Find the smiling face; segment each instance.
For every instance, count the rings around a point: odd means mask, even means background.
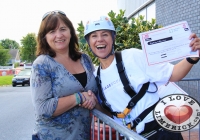
[[[111,31],[107,30],[100,30],[92,32],[89,36],[89,43],[91,48],[94,54],[95,53],[98,57],[103,58],[104,58],[111,52],[113,43],[112,35]]]
[[[57,26],[55,29],[49,31],[46,35],[46,40],[49,45],[51,48],[52,49],[56,52],[63,51],[67,51],[69,48],[69,44],[71,36],[70,31],[70,30],[60,19]]]

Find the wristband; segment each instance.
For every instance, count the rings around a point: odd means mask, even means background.
[[[85,95],[81,93],[81,94],[84,98],[83,102],[87,101],[86,100],[86,99]]]
[[[191,64],[196,64],[199,60],[200,59],[194,60],[192,59],[189,57],[185,59]]]
[[[81,101],[80,97],[78,93],[74,93],[76,100],[76,104],[80,104],[81,102]]]
[[[83,100],[80,92],[76,93],[79,95],[80,100],[80,104],[84,103],[83,102]]]

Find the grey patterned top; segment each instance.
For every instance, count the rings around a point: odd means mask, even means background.
[[[57,106],[59,96],[60,97],[70,95],[76,92],[81,92],[91,90],[95,93],[97,92],[97,88],[94,75],[93,74],[94,68],[92,64],[91,60],[86,54],[82,54],[81,58],[81,62],[86,72],[87,76],[87,83],[84,89],[79,81],[71,74],[67,71],[63,65],[57,62],[51,57],[47,55],[41,55],[37,57],[33,64],[32,70],[31,81],[31,91],[33,104],[35,112],[36,121],[36,125],[35,130],[41,140],[90,140],[90,129],[91,125],[90,110],[77,106],[60,115],[56,117],[52,117],[52,115],[55,110]]]

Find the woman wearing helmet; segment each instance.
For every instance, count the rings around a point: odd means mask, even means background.
[[[94,75],[100,78],[96,81],[99,86],[99,93],[96,95],[100,104],[111,113],[111,115],[118,123],[126,125],[135,131],[140,134],[148,133],[156,129],[156,133],[147,139],[154,140],[181,140],[183,139],[180,133],[175,133],[163,130],[156,122],[153,117],[152,108],[159,100],[159,96],[156,89],[156,83],[163,82],[175,82],[181,80],[189,72],[193,65],[193,64],[198,62],[199,58],[193,58],[185,59],[181,61],[177,64],[173,65],[169,63],[156,65],[149,67],[148,66],[145,61],[143,51],[134,48],[128,49],[121,51],[122,63],[121,63],[124,67],[118,67],[118,59],[115,55],[114,50],[114,45],[116,34],[114,26],[112,22],[108,17],[102,16],[99,20],[93,21],[88,21],[85,27],[84,35],[93,54],[98,58],[100,62],[100,66],[94,73]],[[192,50],[195,51],[200,48],[200,40],[195,34],[191,34],[190,39],[194,38],[193,39],[190,44]],[[131,105],[132,98],[128,92],[130,90],[137,95],[143,94],[140,98],[136,100],[136,104]],[[128,86],[124,85],[124,79],[126,82],[126,78],[129,84]],[[123,73],[125,67],[125,76],[122,77]],[[130,105],[127,109],[127,104]],[[144,117],[141,117],[141,114],[143,114]],[[148,110],[146,114],[144,112]],[[149,107],[151,109],[149,112]],[[132,107],[130,110],[130,106]],[[122,112],[121,114],[118,112]],[[134,122],[135,124],[131,123]]]

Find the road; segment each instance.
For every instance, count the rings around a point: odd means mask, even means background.
[[[30,89],[29,85],[24,87],[20,86],[14,87],[8,86],[6,87],[0,87],[0,140],[32,140],[31,135],[33,131],[34,127],[34,116],[33,107],[31,99]]]

